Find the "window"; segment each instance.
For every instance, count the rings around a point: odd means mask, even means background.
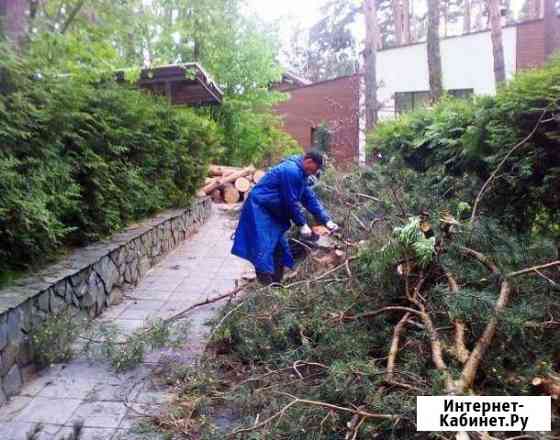
[[[417,91],[415,92],[399,92],[395,93],[395,110],[396,114],[401,114],[419,109],[428,106],[430,101],[430,91]],[[459,98],[467,98],[473,95],[473,89],[453,89],[446,92],[451,96]]]
[[[419,108],[426,107],[429,103],[430,95],[429,91],[420,91],[416,92],[399,92],[395,93],[395,110],[397,114],[401,114],[419,109]]]
[[[472,96],[474,92],[473,89],[457,89],[453,90],[449,90],[448,93],[449,95],[454,97],[463,99],[468,98]]]
[[[322,124],[311,128],[311,144],[312,148],[320,151],[325,153],[329,152],[331,141],[331,132],[326,124]]]

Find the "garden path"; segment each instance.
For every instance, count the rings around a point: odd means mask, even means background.
[[[195,309],[189,316],[189,326],[186,343],[182,349],[166,349],[148,354],[143,363],[133,370],[122,374],[116,374],[106,363],[77,359],[65,364],[56,365],[42,372],[25,386],[21,393],[0,409],[0,440],[27,440],[27,435],[40,422],[42,430],[34,440],[63,440],[71,433],[73,423],[79,420],[84,422],[81,440],[125,440],[158,439],[158,435],[139,432],[138,423],[142,414],[159,413],[170,395],[152,380],[157,369],[173,360],[186,364],[195,364],[203,351],[210,329],[206,324],[217,312],[222,303],[216,303]],[[98,319],[101,323],[112,322],[125,332],[131,332],[144,326],[147,320],[168,317],[210,297],[225,293],[236,287],[237,282],[249,268],[246,263],[230,254],[231,238],[236,222],[234,215],[226,209],[214,206],[212,215],[194,236],[184,242],[166,257],[164,261],[152,269],[137,287],[127,292],[123,302],[106,310]]]

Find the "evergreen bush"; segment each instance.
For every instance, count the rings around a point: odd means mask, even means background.
[[[115,83],[112,79],[94,81],[78,76],[52,76],[45,74],[40,64],[28,59],[18,59],[2,48],[3,59],[0,82],[0,229],[0,270],[21,268],[40,261],[64,244],[82,245],[117,231],[132,220],[142,218],[162,209],[187,206],[205,176],[207,163],[220,141],[216,123],[188,109],[175,109],[163,100]]]

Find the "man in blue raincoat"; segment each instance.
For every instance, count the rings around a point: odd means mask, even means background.
[[[317,222],[334,231],[338,228],[308,184],[308,178],[317,174],[323,166],[323,156],[316,152],[310,152],[304,155],[290,157],[271,169],[252,190],[243,207],[232,250],[232,254],[247,260],[254,265],[259,280],[262,284],[281,283],[285,266],[292,268],[294,263],[285,235],[293,221],[300,229],[300,234],[304,237],[310,237],[313,233],[306,221],[302,206],[312,214]]]

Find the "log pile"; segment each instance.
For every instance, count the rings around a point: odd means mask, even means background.
[[[217,165],[211,165],[204,185],[197,194],[201,197],[210,196],[214,203],[221,203],[234,204],[243,201],[254,186],[257,183],[264,177],[265,171],[256,169],[252,166],[241,168]]]

